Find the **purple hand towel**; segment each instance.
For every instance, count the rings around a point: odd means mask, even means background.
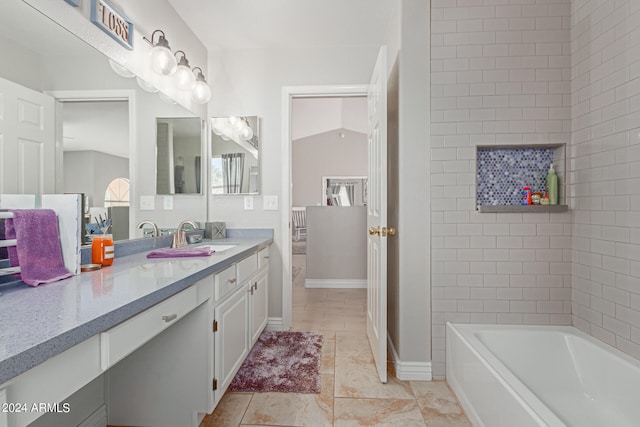
[[[14,219],[5,219],[5,234],[7,239],[17,239],[17,246],[8,248],[11,266],[20,266],[20,278],[26,284],[32,286],[49,283],[73,276],[64,266],[59,236],[57,216],[53,210],[47,209],[34,209],[32,210],[13,210]]]
[[[158,249],[150,252],[145,256],[148,258],[162,258],[185,257],[189,257],[210,256],[214,252],[210,246],[200,246],[198,247],[168,248],[164,248]]]

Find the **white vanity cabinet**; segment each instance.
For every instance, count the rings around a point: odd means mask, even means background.
[[[224,301],[216,306],[214,312],[215,321],[214,326],[214,384],[215,404],[219,401],[249,352],[248,325],[249,302],[246,282],[240,290]]]
[[[268,247],[248,256],[215,275],[215,295],[213,329],[213,374],[212,383],[213,393],[212,410],[222,397],[260,334],[266,326],[268,317],[268,265],[265,261],[268,257]]]
[[[208,362],[207,337],[210,329],[207,325],[209,321],[209,304],[213,288],[213,276],[208,276],[179,293],[102,334],[103,342],[106,334],[118,337],[119,328],[125,328],[121,335],[137,339],[141,337],[148,340],[143,346],[140,341],[137,349],[117,363],[108,367],[106,393],[109,425],[150,425],[158,427],[185,426],[195,426],[195,414],[208,411],[207,394],[201,391],[209,385],[205,374]],[[159,329],[163,330],[150,340],[146,337]],[[125,341],[121,339],[109,343]]]
[[[254,345],[260,335],[266,326],[268,321],[268,254],[269,248],[267,247],[258,252],[258,259],[259,269],[257,273],[251,281],[250,286],[250,323],[251,328],[250,339],[250,347]]]

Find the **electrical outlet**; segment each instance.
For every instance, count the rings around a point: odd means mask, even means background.
[[[244,196],[244,210],[253,210],[254,208],[254,197],[252,196]]]
[[[163,203],[164,210],[173,210],[173,196],[164,196]]]
[[[140,196],[140,210],[154,210],[155,208],[155,196]]]
[[[265,195],[263,198],[263,210],[267,211],[268,210],[278,210],[278,196],[276,195]]]

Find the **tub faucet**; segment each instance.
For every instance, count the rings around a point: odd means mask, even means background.
[[[153,221],[147,220],[142,220],[137,226],[138,229],[142,229],[145,225],[150,225],[154,228],[153,229],[151,233],[151,237],[157,237],[160,235],[159,230],[157,226]]]
[[[187,245],[185,234],[183,227],[186,225],[190,225],[194,230],[198,228],[198,225],[194,221],[186,220],[181,222],[180,222],[173,236],[173,240],[171,246],[173,248],[178,248],[183,247]]]

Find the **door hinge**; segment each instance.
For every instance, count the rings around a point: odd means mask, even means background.
[[[217,320],[214,320],[213,323],[213,328],[212,326],[213,332],[217,332],[218,330],[218,324]]]
[[[213,379],[212,384],[212,390],[217,390],[218,384],[217,379]]]

